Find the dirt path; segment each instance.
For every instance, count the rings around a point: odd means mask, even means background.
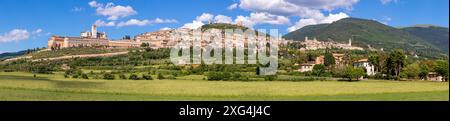
[[[97,54],[93,54],[77,55],[72,55],[66,56],[56,57],[50,58],[36,59],[32,60],[33,62],[37,61],[52,60],[59,60],[66,59],[77,58],[81,58],[98,57],[106,57],[120,55],[128,54],[128,51],[124,51],[126,52],[121,52],[109,53]]]
[[[25,59],[29,59],[33,57],[31,56],[20,56],[22,57],[17,57],[4,60],[3,62],[16,61],[16,60]]]

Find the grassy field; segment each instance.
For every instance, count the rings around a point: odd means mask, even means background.
[[[33,74],[17,72],[10,73],[0,72],[0,100],[325,100],[385,100],[449,100],[449,87],[448,82],[444,83],[438,82],[406,81],[381,81],[373,80],[357,82],[322,81],[300,82],[278,81],[256,81],[252,82],[230,81],[208,81],[202,80],[203,76],[193,75],[185,77],[181,77],[176,80],[141,80],[137,81],[133,80],[96,80],[66,79],[61,74],[45,75],[38,75],[33,78]]]

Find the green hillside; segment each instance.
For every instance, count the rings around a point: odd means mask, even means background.
[[[417,54],[422,57],[432,57],[430,58],[446,56],[443,50],[427,41],[408,32],[389,26],[383,24],[376,21],[356,18],[345,18],[330,24],[325,24],[306,26],[298,30],[289,33],[282,37],[287,39],[291,39],[296,40],[303,41],[306,36],[311,37],[309,38],[315,37],[319,40],[333,40],[338,42],[345,43],[351,38],[353,38],[352,44],[365,48],[367,48],[369,44],[370,46],[378,49],[382,48],[388,51],[395,49],[402,49],[406,51],[410,54]]]
[[[214,28],[217,29],[240,29],[244,30],[244,31],[248,29],[247,27],[237,25],[233,24],[221,23],[214,23],[210,24],[206,24],[201,27],[202,31],[206,31],[205,30]]]
[[[0,60],[3,60],[16,57],[18,56],[25,55],[27,52],[27,50],[23,50],[23,51],[14,52],[10,52],[2,53],[0,55]]]
[[[432,44],[436,46],[440,49],[448,53],[449,51],[449,28],[440,27],[434,26],[417,26],[413,27],[409,27],[403,28],[401,29],[422,39],[427,41]]]

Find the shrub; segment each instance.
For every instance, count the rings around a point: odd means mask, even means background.
[[[129,77],[130,80],[139,80],[139,77],[135,74],[131,74]]]
[[[295,77],[293,78],[283,79],[283,81],[323,81],[327,80],[327,78],[321,77]]]
[[[235,80],[241,80],[242,75],[239,73],[233,73],[232,76],[233,74],[232,79]]]
[[[222,76],[222,80],[227,81],[231,79],[232,78],[232,74],[229,72],[223,72]]]
[[[127,79],[126,75],[122,74],[120,74],[119,77],[121,79],[125,79],[123,80]]]
[[[222,80],[223,76],[222,73],[216,72],[208,72],[210,73],[206,73],[208,74],[206,75],[208,80],[213,81]]]
[[[106,73],[103,75],[103,79],[108,80],[114,80],[115,78],[116,77],[112,74],[110,73]]]
[[[79,69],[77,69],[76,72],[77,75],[82,75],[83,73],[83,71]]]
[[[157,78],[157,79],[161,80],[166,78],[160,73],[158,73]]]
[[[143,79],[148,80],[152,80],[154,79],[150,76],[152,75],[144,74],[142,76]]]
[[[245,76],[242,76],[238,79],[235,80],[244,81],[249,81],[249,77]]]
[[[176,79],[176,77],[172,75],[169,75],[164,78],[166,79]]]
[[[83,73],[81,76],[83,79],[89,79],[88,75]]]
[[[264,80],[267,81],[273,81],[277,79],[277,76],[275,75],[266,75],[265,77],[264,75]]]
[[[10,69],[6,69],[2,71],[6,72],[14,72],[14,70]]]
[[[71,78],[78,78],[80,76],[76,74],[71,76],[73,77]]]
[[[316,64],[318,65],[314,65],[312,72],[313,75],[314,73],[314,75],[319,77],[324,75],[326,68],[325,70],[325,65],[321,64]]]
[[[69,69],[65,71],[66,76],[67,75],[70,75],[75,74],[75,70],[73,69]]]
[[[97,75],[94,75],[94,79],[99,79],[101,78]]]

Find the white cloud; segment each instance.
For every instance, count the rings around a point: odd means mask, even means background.
[[[161,30],[172,30],[172,28],[166,27],[162,28],[159,29]]]
[[[157,18],[155,19],[150,21],[150,23],[158,24],[165,23],[177,23],[178,21],[174,19],[165,19]]]
[[[188,23],[184,24],[181,28],[196,29],[204,25],[204,23],[200,21],[195,20],[191,23]]]
[[[217,23],[232,23],[233,22],[232,18],[224,15],[217,15],[216,17],[215,15],[214,21]]]
[[[213,18],[215,16],[209,13],[203,13],[202,15],[197,17],[196,20],[199,21],[203,22],[207,21],[211,21]]]
[[[358,2],[360,0],[285,0],[288,2],[296,5],[297,6],[306,7],[314,9],[318,9],[325,10],[329,11],[341,8],[348,9],[352,9],[352,6]]]
[[[27,30],[21,29],[14,29],[9,32],[2,35],[0,35],[0,43],[7,42],[17,41],[26,40],[30,38],[30,34]]]
[[[236,17],[235,22],[237,24],[243,25],[249,27],[253,27],[255,24],[256,23],[252,21],[251,22],[250,17],[240,15]]]
[[[258,23],[279,24],[287,24],[289,19],[286,17],[293,16],[297,16],[301,18],[296,23],[296,24],[288,28],[288,31],[293,31],[302,27],[309,25],[317,24],[330,23],[337,20],[348,17],[346,13],[341,12],[337,14],[332,14],[332,11],[340,9],[348,10],[352,10],[354,4],[358,3],[360,0],[240,0],[239,8],[249,11],[253,13],[259,13],[258,17],[254,17],[261,19],[267,17],[265,16],[272,18]],[[247,18],[248,19],[252,17],[246,17],[242,16],[238,18],[243,21]],[[255,20],[249,20],[246,22],[251,25]],[[330,13],[328,16],[323,14],[323,11],[327,11]],[[273,20],[273,16],[280,16]],[[269,15],[266,15],[260,13],[265,13]]]
[[[204,23],[202,22],[211,21],[214,17],[215,16],[209,13],[202,13],[202,15],[195,17],[197,18],[190,23],[187,23],[182,26],[181,28],[197,29],[198,28],[204,25]]]
[[[99,27],[109,27],[114,26],[117,24],[113,21],[107,22],[100,20],[96,20],[94,24],[95,25]]]
[[[331,23],[338,20],[345,18],[346,18],[350,17],[345,13],[341,12],[337,14],[330,14],[326,17],[323,19],[322,19],[320,23]]]
[[[278,25],[289,24],[290,22],[289,18],[288,18],[284,16],[273,15],[268,13],[260,12],[258,13],[251,13],[250,16],[237,16],[236,20],[235,18],[235,23],[238,23],[251,28],[255,25],[260,24],[274,24]]]
[[[232,10],[237,8],[238,6],[238,4],[236,3],[233,4],[227,7],[228,10]]]
[[[274,15],[267,13],[251,13],[250,15],[250,19],[255,22],[258,23],[276,24],[280,25],[283,24],[288,24],[290,20],[287,17],[283,16]]]
[[[111,27],[115,26],[119,27],[128,26],[144,26],[154,24],[171,23],[175,23],[178,21],[174,19],[167,19],[157,18],[153,20],[146,20],[148,19],[141,20],[135,19],[131,19],[127,21],[123,21],[119,22],[113,21],[105,22],[107,21],[99,20],[95,21],[94,25],[96,25],[100,27]]]
[[[116,25],[119,27],[128,26],[144,26],[149,25],[152,23],[148,20],[143,20],[131,19],[125,22],[120,22]]]
[[[92,1],[88,3],[91,7],[102,7],[103,5],[103,4],[95,2],[97,1]]]
[[[240,0],[240,2],[239,7],[245,10],[247,10],[255,12],[267,12],[271,14],[282,15],[288,16],[292,15],[305,17],[309,17],[314,16],[314,13],[321,12],[318,10],[324,10],[331,11],[337,9],[342,8],[350,10],[354,4],[355,4],[360,0]]]
[[[322,18],[308,18],[300,19],[295,25],[288,28],[288,31],[291,32],[301,28],[305,26],[319,24],[331,23],[338,20],[349,17],[347,14],[340,12],[342,13],[334,14],[329,14],[329,15]]]
[[[130,6],[113,5],[115,4],[113,3],[108,3],[105,5],[104,5],[100,3],[95,2],[97,1],[93,1],[89,2],[89,4],[90,6],[96,8],[96,13],[99,15],[107,16],[108,18],[106,19],[111,20],[117,20],[117,19],[133,15],[137,14],[137,12]]]
[[[380,2],[384,5],[388,4],[392,2],[397,3],[399,1],[397,0],[380,0]]]
[[[74,7],[74,8],[70,10],[73,12],[79,12],[84,10],[84,8],[80,7]]]
[[[32,34],[41,34],[43,31],[43,29],[38,29],[34,31],[33,30]]]
[[[207,13],[203,13],[202,15],[195,17],[197,18],[190,23],[187,23],[183,26],[180,28],[186,28],[195,29],[205,24],[204,22],[211,21],[214,17],[214,22],[219,23],[224,23],[241,24],[250,28],[258,24],[275,24],[279,25],[284,24],[289,24],[290,22],[289,18],[288,18],[284,16],[273,15],[268,13],[263,12],[260,12],[256,13],[251,13],[250,16],[244,16],[240,15],[235,18],[233,22],[233,20],[231,17],[223,15],[219,15],[215,16],[213,14]]]
[[[388,24],[392,19],[392,18],[387,16],[383,16],[380,22],[383,24],[388,25]]]

